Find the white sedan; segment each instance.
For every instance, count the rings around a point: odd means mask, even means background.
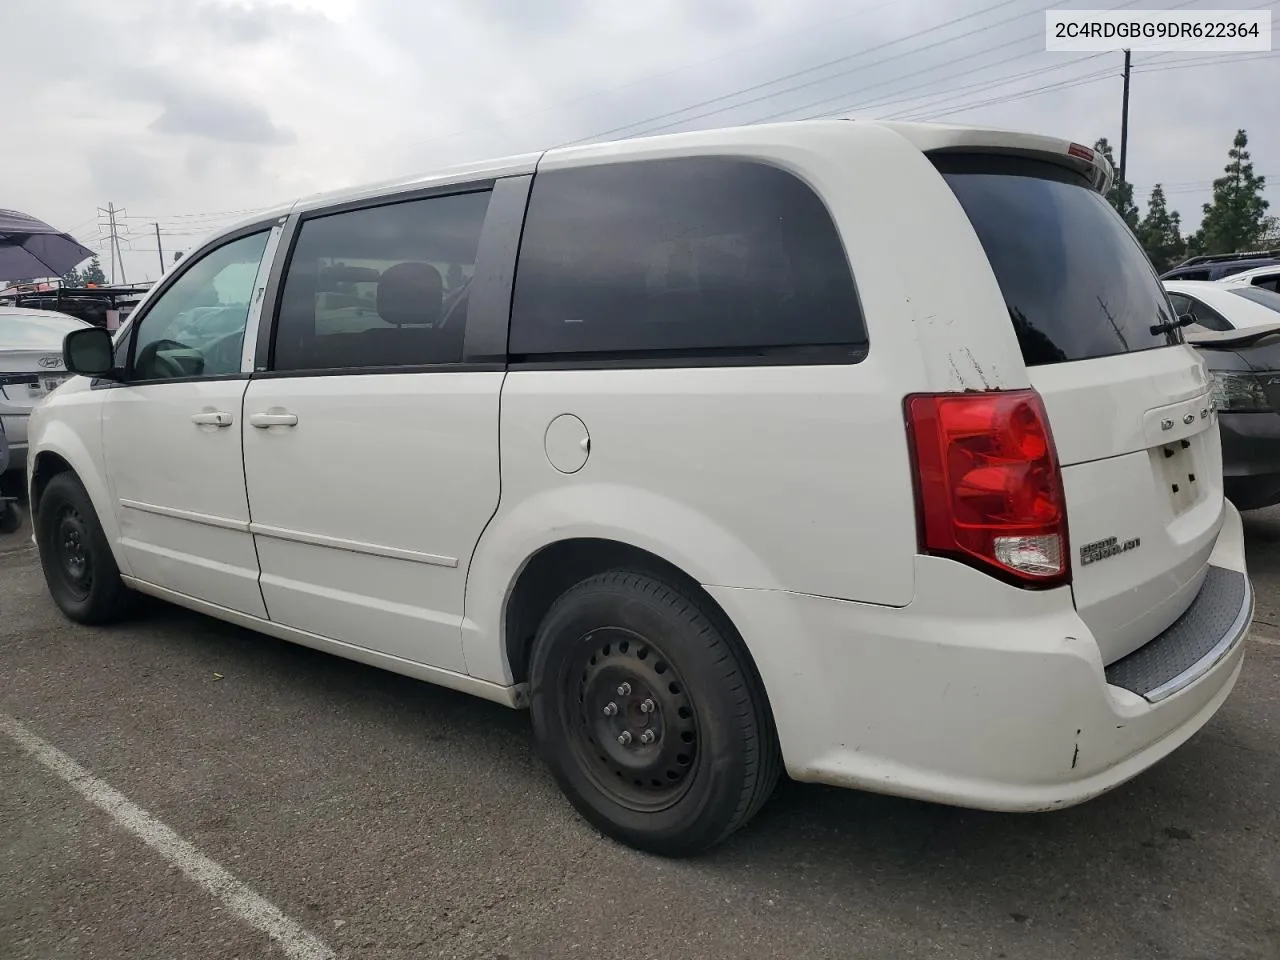
[[[1226,286],[1250,286],[1274,292],[1280,292],[1280,265],[1270,264],[1231,274],[1213,282]]]
[[[1237,285],[1216,281],[1167,280],[1162,282],[1178,315],[1192,315],[1198,326],[1211,331],[1231,331],[1248,327],[1280,323],[1280,294],[1265,288],[1245,284]]]
[[[0,307],[0,422],[9,444],[8,470],[21,471],[26,463],[28,417],[33,406],[69,377],[63,364],[62,343],[66,333],[91,325],[74,317],[53,311]]]

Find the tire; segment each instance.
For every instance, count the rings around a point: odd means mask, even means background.
[[[121,581],[118,567],[89,497],[80,481],[69,471],[52,478],[41,496],[35,518],[36,537],[46,584],[55,603],[66,617],[81,624],[98,625],[114,622],[130,610],[135,596]]]
[[[15,533],[21,526],[21,515],[17,507],[0,497],[0,535]]]
[[[595,576],[572,587],[556,601],[537,631],[530,667],[531,714],[538,745],[559,786],[582,816],[606,835],[636,849],[672,857],[690,856],[717,844],[748,822],[768,798],[778,779],[782,760],[764,693],[744,650],[731,630],[678,588],[653,576],[615,570]]]

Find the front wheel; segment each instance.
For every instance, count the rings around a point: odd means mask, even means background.
[[[56,605],[69,619],[86,624],[104,624],[119,618],[130,607],[133,596],[120,579],[120,573],[91,501],[82,484],[72,473],[64,472],[52,478],[40,498],[35,517],[36,538],[47,587]]]
[[[763,691],[741,646],[698,602],[667,582],[637,573],[617,571],[594,576],[567,591],[546,615],[535,640],[531,666],[531,714],[540,748],[562,790],[582,815],[604,833],[632,847],[669,856],[688,856],[718,843],[747,822],[770,795],[779,775],[780,755]]]

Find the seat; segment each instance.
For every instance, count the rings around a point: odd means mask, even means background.
[[[333,346],[343,351],[347,366],[382,366],[421,365],[455,362],[461,358],[461,338],[439,328],[443,310],[443,282],[440,272],[429,263],[410,261],[397,264],[384,271],[379,279],[376,297],[376,309],[380,318],[390,326],[343,335]]]

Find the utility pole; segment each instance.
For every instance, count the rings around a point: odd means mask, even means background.
[[[100,215],[105,215],[107,219],[108,242],[111,270],[111,282],[114,286],[116,279],[116,268],[118,263],[122,283],[127,283],[124,265],[119,240],[119,223],[118,218],[124,214],[125,210],[115,208],[113,202],[109,202],[106,209],[98,208]]]
[[[160,266],[161,276],[164,276],[165,268],[164,256],[161,242],[161,236],[158,222],[154,224],[157,250]]]
[[[109,226],[108,241],[110,257],[110,282],[114,286],[116,271],[116,234],[113,203],[109,202],[108,207],[108,220]]]
[[[1130,49],[1124,49],[1124,61],[1121,134],[1119,160],[1119,180],[1126,181],[1126,168],[1128,125],[1131,64],[1131,53]]]
[[[124,211],[116,211],[111,203],[109,203],[109,209],[111,216],[113,241],[115,245],[116,254],[116,258],[119,262],[120,270],[121,282],[127,285],[127,278],[123,261],[122,253],[120,249],[118,225],[116,219],[116,214]]]

